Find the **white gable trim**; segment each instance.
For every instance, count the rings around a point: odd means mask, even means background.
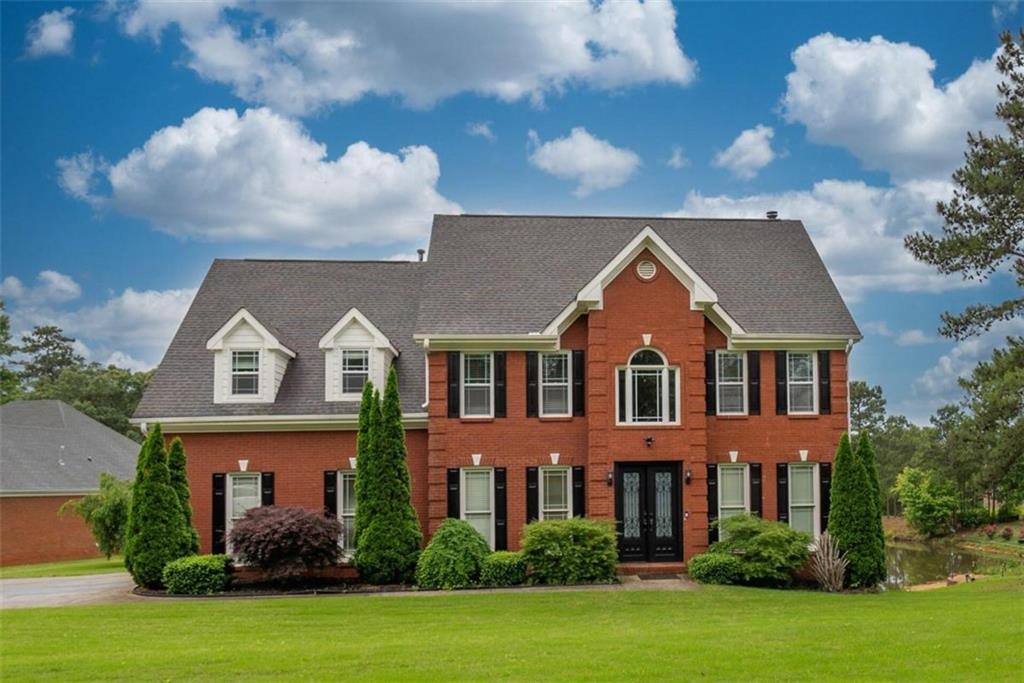
[[[378,348],[386,348],[395,356],[399,355],[397,350],[386,336],[365,316],[357,308],[353,307],[329,330],[321,338],[318,345],[319,349],[324,350],[334,348],[334,341],[337,336],[346,326],[355,321],[370,333],[374,340],[374,346]]]
[[[220,351],[224,349],[224,340],[240,323],[245,322],[255,329],[264,340],[267,349],[281,352],[293,359],[297,354],[283,344],[263,325],[249,312],[244,307],[237,312],[209,339],[206,346],[209,351]]]
[[[691,293],[691,309],[704,311],[718,304],[718,296],[714,289],[699,276],[656,232],[651,226],[646,226],[589,282],[580,289],[575,299],[543,330],[542,334],[561,334],[581,314],[590,310],[600,310],[603,306],[603,290],[644,250],[650,250],[662,263]],[[732,330],[724,330],[728,335],[733,330],[742,333],[742,329],[732,320]]]

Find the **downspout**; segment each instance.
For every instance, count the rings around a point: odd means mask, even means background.
[[[425,372],[424,376],[425,380],[424,395],[424,401],[421,407],[425,409],[428,407],[429,401],[429,384],[430,380],[429,373],[429,338],[423,340],[423,344]]]
[[[847,410],[847,434],[849,435],[851,432],[852,423],[850,391],[850,354],[855,343],[854,339],[850,338],[847,343],[846,351],[847,381],[847,390],[846,394]]]

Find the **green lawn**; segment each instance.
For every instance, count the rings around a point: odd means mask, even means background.
[[[1019,644],[1024,641],[1024,579],[996,579],[929,592],[850,595],[708,587],[695,592],[535,592],[492,594],[465,592],[442,596],[369,596],[172,602],[154,601],[108,606],[4,611],[1,617],[4,680],[56,679],[71,680],[295,679],[464,680],[651,679],[767,680],[1020,680]]]
[[[0,567],[0,579],[52,577],[61,576],[74,576],[125,571],[123,557],[115,556],[110,559],[102,558],[60,562]]]

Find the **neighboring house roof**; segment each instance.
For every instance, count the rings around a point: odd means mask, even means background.
[[[349,415],[358,413],[359,402],[326,402],[324,385],[325,353],[317,347],[322,337],[354,306],[386,336],[400,353],[395,360],[404,413],[423,413],[425,363],[422,350],[412,340],[424,264],[399,262],[256,260],[215,260],[135,412],[135,418],[271,415]],[[210,337],[243,307],[294,351],[273,403],[214,404],[214,354],[206,348]]]
[[[573,301],[577,293],[642,230],[649,225],[718,295],[718,304],[750,334],[831,335],[861,336],[859,331],[800,220],[783,220],[476,215],[437,215],[434,222],[415,332],[419,334],[522,334],[541,331]]]
[[[98,490],[99,474],[106,471],[122,479],[133,479],[140,445],[61,401],[53,400],[20,401],[0,405],[0,493],[34,493],[85,492]]]

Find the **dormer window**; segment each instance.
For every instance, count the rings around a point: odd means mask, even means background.
[[[325,401],[359,402],[364,386],[369,382],[382,389],[391,363],[398,355],[398,351],[378,327],[357,309],[351,308],[321,338],[318,345],[324,356]]]
[[[341,375],[342,383],[341,392],[346,395],[361,394],[365,385],[370,377],[370,349],[341,349],[342,365]]]
[[[231,393],[236,396],[243,395],[250,396],[259,394],[259,351],[232,351],[231,382]]]

